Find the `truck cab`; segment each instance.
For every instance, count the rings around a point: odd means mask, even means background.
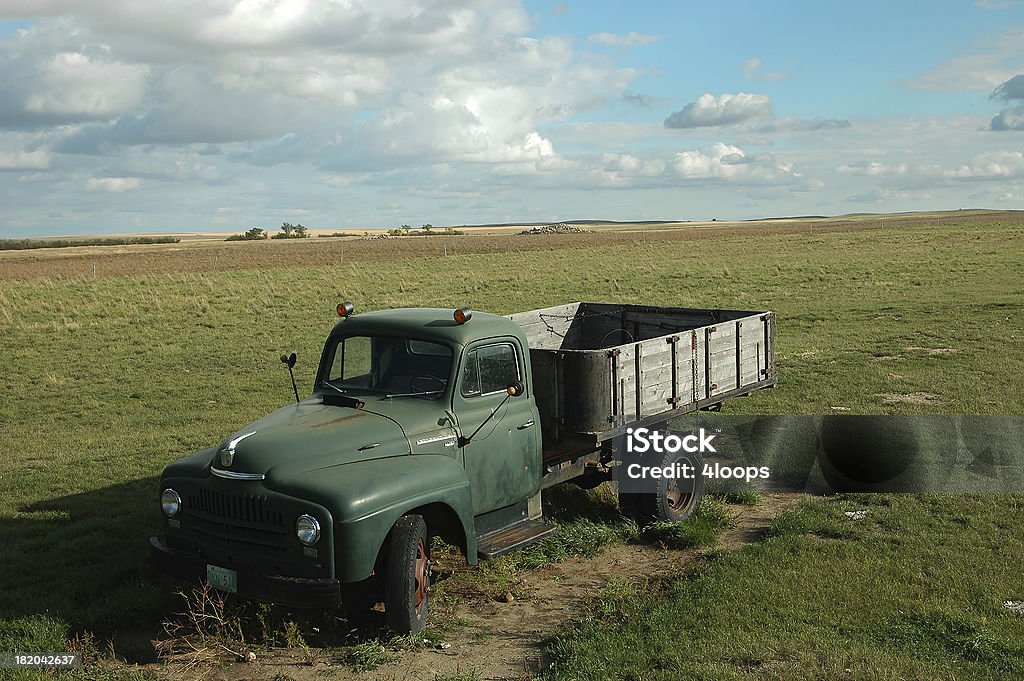
[[[223,590],[294,606],[331,607],[344,601],[351,615],[369,606],[381,591],[389,626],[401,632],[418,630],[425,624],[431,536],[438,535],[461,550],[471,565],[478,559],[477,537],[515,527],[520,540],[543,537],[551,528],[530,521],[540,515],[542,449],[540,419],[532,393],[529,349],[522,329],[508,318],[470,311],[417,308],[351,314],[351,306],[339,306],[340,319],[325,342],[312,394],[237,431],[219,445],[167,466],[161,477],[161,499],[165,524],[163,536],[151,538],[151,550],[164,572],[186,579],[204,579]]]

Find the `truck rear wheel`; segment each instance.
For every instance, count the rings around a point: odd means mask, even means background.
[[[394,525],[389,536],[387,557],[384,570],[385,592],[384,597],[386,622],[391,629],[399,634],[414,633],[424,628],[427,618],[430,578],[429,541],[426,524],[420,515],[409,515],[401,517]]]
[[[703,491],[703,462],[699,454],[680,451],[676,453],[666,453],[664,459],[659,465],[663,467],[677,465],[686,467],[691,477],[661,478],[655,480],[655,493],[620,494],[620,506],[625,514],[636,517],[640,522],[663,521],[682,521],[694,513],[699,506]]]

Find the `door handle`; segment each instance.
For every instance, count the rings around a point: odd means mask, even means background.
[[[522,424],[517,427],[518,430],[523,430],[531,427],[535,425],[535,421],[531,419],[531,420],[528,421]]]

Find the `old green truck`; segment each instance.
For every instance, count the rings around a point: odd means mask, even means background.
[[[159,480],[163,531],[150,539],[150,551],[162,572],[247,597],[297,607],[344,608],[353,619],[383,601],[387,624],[398,632],[418,631],[426,623],[431,577],[431,538],[436,536],[459,548],[470,565],[531,544],[553,531],[541,518],[541,492],[549,486],[569,481],[587,487],[609,480],[629,429],[665,427],[669,419],[694,410],[719,408],[725,400],[775,385],[774,313],[578,302],[506,316],[456,309],[390,309],[354,314],[351,303],[338,304],[340,319],[327,336],[311,394],[233,433],[222,443],[167,465]],[[702,490],[701,475],[689,480],[660,480],[650,492],[620,495],[624,510],[646,516],[683,519],[696,507]],[[681,451],[670,458],[699,465],[699,455]],[[283,357],[291,370],[295,357]]]

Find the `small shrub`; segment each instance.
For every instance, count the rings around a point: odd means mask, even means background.
[[[344,656],[345,662],[357,673],[372,671],[385,664],[393,662],[397,659],[384,644],[377,640],[371,640],[351,647],[347,650]]]
[[[655,542],[672,549],[682,549],[713,546],[721,532],[733,526],[733,514],[725,503],[715,497],[703,497],[698,510],[691,516],[682,522],[666,521],[658,521],[645,528],[640,536],[645,540]]]
[[[111,246],[134,245],[163,244],[172,244],[179,243],[181,239],[174,237],[125,237],[121,238],[60,239],[0,239],[0,250],[22,250],[90,246]]]
[[[237,234],[227,237],[226,241],[247,241],[262,240],[268,237],[265,229],[254,227],[242,234]]]

